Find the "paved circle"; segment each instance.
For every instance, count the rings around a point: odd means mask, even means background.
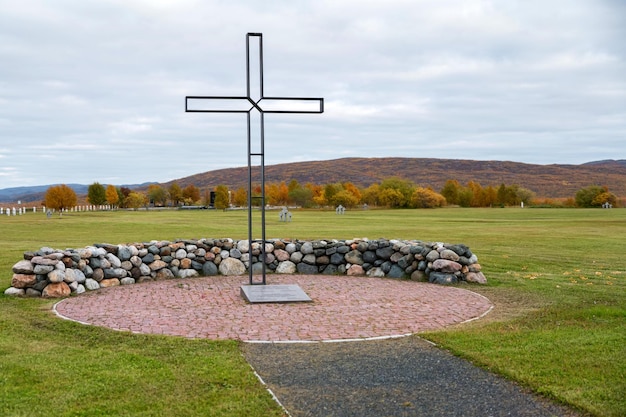
[[[124,331],[181,336],[191,338],[232,339],[253,342],[292,342],[367,339],[400,336],[431,330],[477,318],[487,313],[493,306],[484,296],[463,289],[402,280],[360,277],[305,275],[268,275],[268,284],[297,284],[313,299],[312,303],[266,304],[249,304],[240,296],[240,286],[247,283],[247,277],[230,277],[220,276],[148,282],[140,284],[107,288],[65,299],[54,305],[55,312],[61,317],[83,323]]]

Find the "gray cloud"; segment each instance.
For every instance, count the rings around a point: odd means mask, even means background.
[[[266,119],[266,164],[354,156],[392,156],[511,160],[533,163],[580,163],[596,159],[625,158],[623,142],[626,125],[625,5],[619,0],[490,1],[484,0],[391,0],[383,2],[358,2],[354,0],[276,1],[125,0],[100,2],[27,0],[0,0],[0,188],[56,182],[130,183],[154,180],[164,181],[214,169],[245,165],[245,118],[241,115],[184,113],[184,95],[241,95],[245,93],[245,32],[264,32],[265,88],[266,95],[325,97],[324,115],[268,115]]]

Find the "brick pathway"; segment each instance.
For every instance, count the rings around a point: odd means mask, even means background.
[[[295,275],[269,275],[269,284],[298,284],[313,299],[313,303],[271,304],[247,304],[240,295],[240,286],[247,283],[247,276],[228,277],[220,276],[160,281],[102,289],[62,300],[53,307],[60,317],[88,324],[126,331],[180,336],[192,338],[233,339],[251,342],[286,341],[296,342],[378,338],[406,335],[435,329],[480,317],[492,308],[491,302],[483,296],[464,289],[400,280],[359,277]]]

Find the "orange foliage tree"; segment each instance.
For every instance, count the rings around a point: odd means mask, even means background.
[[[63,185],[53,186],[47,189],[44,199],[44,202],[46,207],[61,211],[71,208],[75,206],[77,202],[77,196],[73,189],[66,185],[62,184]]]

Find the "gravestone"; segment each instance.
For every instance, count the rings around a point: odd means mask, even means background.
[[[247,90],[245,96],[187,96],[185,102],[187,112],[230,113],[245,113],[247,120],[248,186],[248,242],[255,242],[253,234],[252,198],[253,184],[252,173],[253,159],[258,162],[260,168],[261,192],[260,200],[261,222],[261,259],[266,259],[265,246],[266,241],[265,224],[265,210],[266,206],[265,193],[265,136],[264,132],[265,120],[265,114],[306,113],[323,113],[323,98],[281,97],[265,96],[263,81],[263,45],[261,33],[247,33],[246,38],[246,86]],[[254,281],[252,258],[248,267],[249,275],[249,285],[241,288],[243,297],[250,302],[283,302],[312,301],[303,291],[296,291],[294,286],[273,286],[269,289],[262,289],[266,284],[266,263],[262,262],[261,281]],[[251,39],[255,41],[253,47],[258,48],[258,55],[250,53],[251,49]],[[253,74],[251,67],[258,69],[258,76]],[[284,218],[291,220],[290,213],[285,213]],[[259,141],[252,142],[253,133]],[[205,105],[205,108],[191,108],[195,106]],[[252,125],[258,126],[252,133]]]
[[[285,207],[283,207],[283,208],[279,214],[279,220],[282,222],[290,222],[292,218],[292,213]]]

